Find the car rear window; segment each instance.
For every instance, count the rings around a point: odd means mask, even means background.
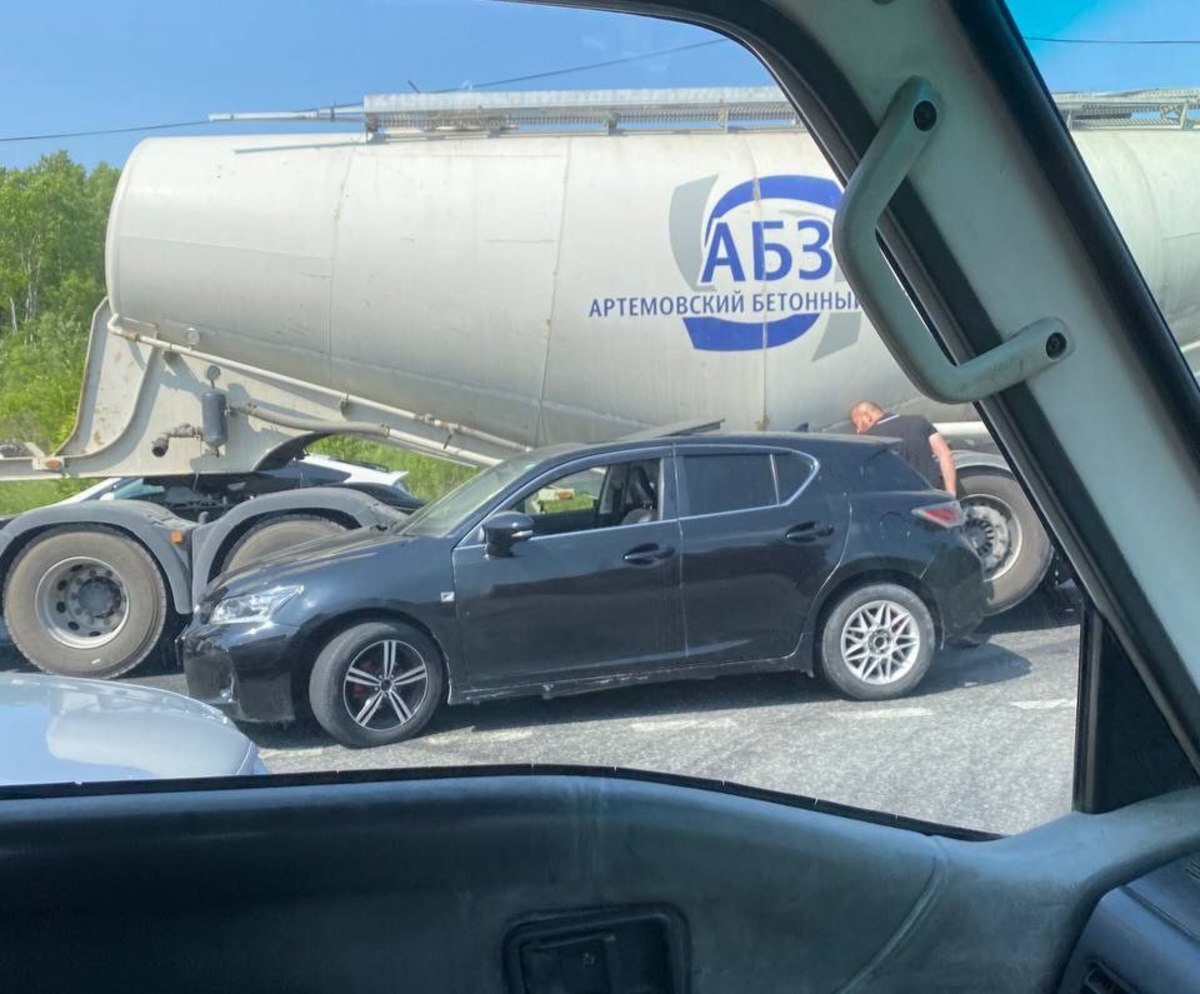
[[[689,455],[683,459],[690,515],[701,515],[769,506],[776,503],[775,481],[769,453],[757,454],[731,454]]]
[[[885,449],[871,456],[862,463],[860,469],[864,489],[875,491],[906,491],[930,489],[931,484],[891,449]]]

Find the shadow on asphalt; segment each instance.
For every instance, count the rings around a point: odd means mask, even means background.
[[[917,689],[901,699],[907,701],[918,700],[969,687],[985,686],[1002,683],[1025,676],[1032,671],[1032,664],[1027,658],[1004,647],[986,644],[974,648],[946,650],[936,656],[929,672]]]
[[[1002,614],[985,618],[976,634],[984,638],[999,634],[1040,631],[1071,625],[1079,625],[1082,615],[1082,610],[1078,595],[1068,588],[1062,591],[1049,592],[1043,591]]]
[[[805,703],[831,702],[840,699],[821,682],[794,671],[633,686],[552,699],[526,698],[441,708],[429,724],[425,735],[468,729],[493,731],[592,721],[630,720]],[[939,653],[921,687],[903,700],[920,700],[967,687],[994,684],[1016,679],[1030,672],[1032,664],[1023,656],[987,641],[996,635],[1047,630],[1077,624],[1079,613],[1041,595],[1000,616],[987,619],[977,633],[984,643],[972,648],[947,649]],[[289,749],[330,746],[332,741],[310,721],[288,726],[247,725],[245,729],[261,747]],[[182,680],[172,653],[166,652],[139,668],[134,679],[183,691],[174,684]],[[8,643],[0,643],[0,669],[31,669]]]
[[[439,708],[423,734],[428,736],[467,729],[486,732],[612,720],[639,720],[677,716],[693,716],[715,711],[740,710],[805,703],[828,703],[843,699],[822,682],[795,671],[769,674],[740,675],[704,680],[687,680],[613,689],[550,699],[531,697]],[[999,646],[985,644],[974,648],[946,650],[937,654],[928,675],[916,691],[899,702],[921,700],[966,687],[996,684],[1022,677],[1031,671],[1031,663],[1019,654]],[[246,730],[262,748],[310,748],[332,745],[330,740],[312,721],[291,726],[246,726]]]

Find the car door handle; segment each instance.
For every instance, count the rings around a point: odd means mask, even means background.
[[[652,566],[674,555],[675,550],[670,547],[663,547],[652,543],[637,546],[627,552],[623,557],[624,561],[634,566]]]
[[[796,526],[787,531],[784,536],[785,540],[791,543],[798,544],[806,543],[832,535],[835,529],[832,525],[828,525],[813,521],[809,521]]]

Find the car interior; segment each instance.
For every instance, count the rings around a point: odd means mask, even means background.
[[[1060,119],[1011,17],[1001,0],[577,0],[572,6],[699,23],[753,51],[799,110],[847,188],[835,231],[840,263],[898,363],[931,395],[976,405],[1086,591],[1072,813],[1006,838],[702,778],[585,766],[442,767],[285,775],[262,779],[0,789],[0,968],[12,991],[106,990],[635,994],[639,992],[1023,992],[1176,994],[1200,988],[1200,654],[1190,580],[1200,539],[1200,391]],[[658,459],[610,466],[595,506],[534,515],[538,534],[655,520],[660,508]]]
[[[659,519],[659,494],[663,464],[661,459],[640,459],[574,472],[518,499],[510,508],[528,514],[533,519],[535,536],[559,534],[624,525],[638,524]]]

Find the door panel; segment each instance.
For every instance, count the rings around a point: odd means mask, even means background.
[[[685,657],[678,587],[680,534],[677,520],[537,537],[513,546],[512,556],[489,558],[483,546],[462,547],[454,552],[456,599],[467,669],[474,686],[517,684],[552,678],[576,678],[677,664]]]
[[[689,662],[710,663],[786,657],[796,649],[813,599],[836,564],[845,541],[844,509],[830,502],[817,477],[790,504],[682,519],[682,594]]]
[[[48,798],[5,801],[0,819],[1,961],[6,989],[31,994],[67,991],[263,991],[500,994],[506,990],[501,949],[516,924],[547,913],[666,907],[679,914],[687,933],[686,979],[692,994],[860,991],[969,991],[1000,994],[1052,989],[1090,909],[1105,891],[1200,845],[1200,791],[1183,792],[1102,816],[1072,816],[1016,839],[967,842],[810,810],[800,798],[787,804],[655,780],[491,770],[489,777],[442,771],[424,779],[200,790],[169,784],[144,784],[140,794]]]

